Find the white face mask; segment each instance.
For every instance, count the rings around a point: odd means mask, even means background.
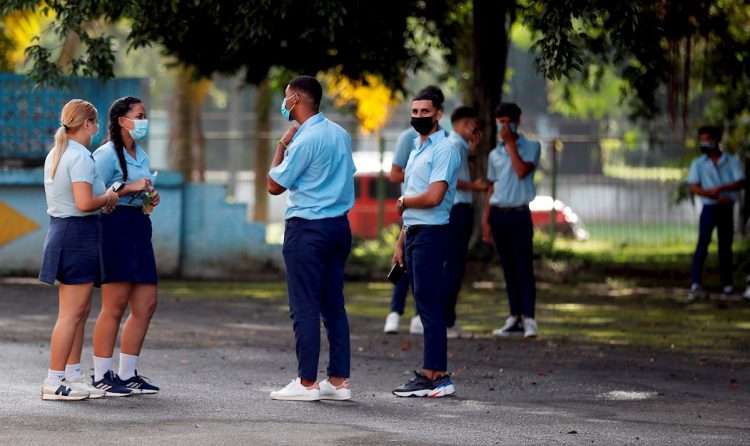
[[[134,122],[134,128],[127,131],[135,141],[141,141],[146,137],[148,133],[149,123],[148,119],[134,119],[126,118]]]

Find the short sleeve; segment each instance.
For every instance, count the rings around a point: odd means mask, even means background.
[[[71,182],[84,182],[92,184],[94,183],[95,171],[95,167],[93,158],[90,155],[81,153],[76,153],[74,158],[71,161],[69,167]]]
[[[733,178],[735,182],[745,180],[744,170],[742,164],[738,156],[733,156],[731,165],[732,173]]]
[[[412,132],[407,130],[399,135],[394,152],[392,163],[402,168],[402,169],[406,167],[410,154],[414,147],[414,140],[415,138]]]
[[[541,144],[536,141],[532,141],[528,146],[528,150],[525,150],[522,156],[523,161],[534,164],[534,166],[538,166],[540,158],[541,152]]]
[[[103,147],[94,152],[95,167],[98,175],[105,184],[106,186],[110,186],[115,175],[115,169],[113,157],[107,152],[112,152]]]
[[[689,170],[687,178],[687,184],[701,184],[698,166],[698,160],[694,160],[691,164]]]
[[[486,176],[487,180],[494,183],[498,180],[494,162],[493,157],[494,151],[489,154],[488,158],[487,169],[487,174]]]
[[[432,168],[429,181],[430,184],[441,181],[445,181],[450,184],[455,180],[458,169],[460,166],[460,154],[452,148],[450,144],[446,144],[441,147],[441,150],[436,151],[433,158]]]
[[[272,168],[269,173],[270,177],[278,184],[287,189],[293,189],[300,177],[308,167],[312,160],[311,146],[307,144],[303,145],[293,143],[286,151],[283,161],[277,166]]]

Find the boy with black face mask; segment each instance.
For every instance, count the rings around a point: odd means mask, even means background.
[[[702,288],[702,271],[714,227],[717,227],[719,248],[720,271],[723,297],[728,297],[733,294],[732,277],[732,246],[734,227],[733,217],[734,205],[738,197],[738,191],[744,187],[744,172],[741,164],[736,156],[722,151],[719,146],[722,130],[714,126],[703,126],[698,131],[699,145],[702,155],[692,162],[687,179],[691,193],[700,196],[703,207],[701,213],[699,227],[699,237],[692,263],[692,283],[688,296],[688,303],[709,296]]]

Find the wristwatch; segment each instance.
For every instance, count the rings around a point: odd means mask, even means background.
[[[119,182],[116,182],[112,184],[111,188],[114,192],[118,192],[125,186],[123,183]]]
[[[404,196],[400,196],[397,200],[397,208],[399,211],[403,211],[405,209],[405,205]]]

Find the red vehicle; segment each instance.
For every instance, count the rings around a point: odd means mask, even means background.
[[[349,219],[353,235],[363,239],[374,239],[378,237],[378,211],[377,184],[379,175],[377,158],[379,154],[367,152],[355,152],[354,158],[357,169],[355,177],[355,205],[349,213]],[[584,227],[582,222],[572,209],[559,200],[555,200],[554,205],[556,213],[556,232],[561,235],[580,240],[588,240],[588,233]],[[386,156],[383,165],[385,178],[384,227],[400,223],[400,217],[396,209],[396,202],[401,193],[401,185],[392,183],[388,179],[388,173],[390,169],[390,156]],[[532,220],[535,227],[541,230],[548,230],[551,220],[553,201],[551,196],[538,196],[529,204],[532,214]]]

